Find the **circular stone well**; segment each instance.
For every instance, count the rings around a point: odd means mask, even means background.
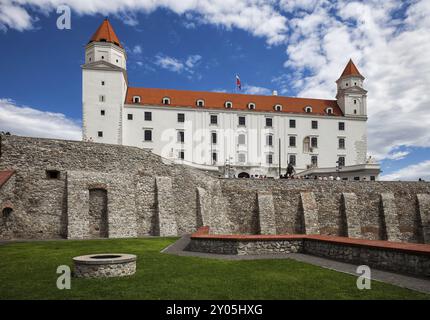
[[[75,257],[73,258],[74,264],[74,274],[76,277],[87,278],[95,278],[118,277],[128,276],[133,275],[136,271],[136,255],[126,254],[107,253],[105,254],[94,254]]]

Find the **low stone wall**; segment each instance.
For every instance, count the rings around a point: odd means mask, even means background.
[[[121,277],[134,275],[136,271],[136,255],[120,254],[111,255],[107,254],[97,254],[95,255],[91,255],[81,256],[73,258],[74,264],[74,276],[82,278],[100,278]]]
[[[374,268],[426,277],[430,277],[430,245],[418,244],[409,244],[385,241],[354,239],[341,237],[314,235],[293,235],[259,236],[214,235],[208,233],[208,228],[204,228],[191,236],[191,241],[186,250],[190,251],[221,254],[239,255],[293,253],[298,252],[327,258],[359,265],[367,265]]]

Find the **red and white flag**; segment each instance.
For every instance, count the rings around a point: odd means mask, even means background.
[[[236,75],[236,85],[239,90],[241,90],[241,83],[240,79],[238,75]]]

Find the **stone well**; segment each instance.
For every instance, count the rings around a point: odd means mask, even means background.
[[[105,254],[95,254],[79,256],[73,258],[74,264],[74,276],[84,278],[96,278],[119,277],[128,276],[133,275],[136,271],[136,255],[126,254],[107,253]]]

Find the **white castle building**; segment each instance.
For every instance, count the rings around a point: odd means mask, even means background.
[[[127,55],[109,22],[106,18],[92,37],[85,49],[85,63],[82,67],[83,75],[83,139],[101,143],[120,144],[149,149],[165,158],[207,170],[217,170],[222,174],[233,174],[240,177],[257,176],[279,177],[279,170],[284,174],[288,163],[292,163],[299,175],[319,176],[338,175],[344,179],[364,180],[376,180],[380,171],[379,165],[369,160],[367,154],[367,137],[366,130],[367,118],[366,91],[363,87],[364,78],[351,60],[338,80],[336,100],[327,100],[279,96],[275,91],[271,96],[129,87],[126,68]]]

